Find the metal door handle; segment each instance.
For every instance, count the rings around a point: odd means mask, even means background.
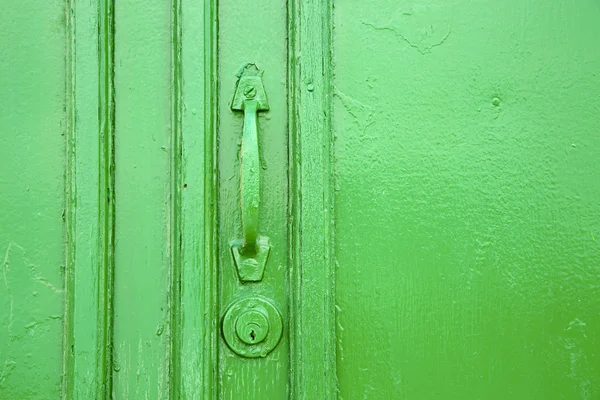
[[[262,81],[262,74],[254,64],[247,64],[238,75],[238,81],[231,107],[235,111],[243,111],[244,115],[241,150],[240,155],[240,189],[243,233],[242,240],[231,242],[232,251],[240,279],[244,282],[261,280],[270,248],[267,237],[258,235],[260,195],[260,165],[257,117],[258,111],[270,110]]]

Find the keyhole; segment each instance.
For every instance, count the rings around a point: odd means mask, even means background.
[[[253,342],[255,339],[255,332],[253,329],[250,333],[251,339]]]

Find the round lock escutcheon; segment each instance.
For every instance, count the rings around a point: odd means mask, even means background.
[[[227,308],[223,318],[222,325],[223,337],[232,351],[241,356],[250,358],[265,357],[276,347],[282,337],[283,324],[281,315],[277,308],[268,299],[261,297],[249,297],[236,300]]]

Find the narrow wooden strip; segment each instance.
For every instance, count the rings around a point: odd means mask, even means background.
[[[293,349],[293,397],[300,399],[332,399],[336,397],[335,356],[335,334],[334,273],[332,251],[332,173],[331,164],[332,138],[330,126],[331,76],[331,1],[307,0],[290,2],[290,77],[293,83],[291,87],[291,136],[292,183],[293,237],[292,241],[293,255],[292,279],[293,291],[292,325],[294,330]]]
[[[217,399],[217,358],[216,347],[218,339],[216,293],[216,215],[216,114],[216,0],[202,2],[182,2],[179,15],[180,35],[180,102],[178,106],[181,120],[181,200],[178,210],[180,221],[181,245],[179,330],[178,334],[179,368],[180,374],[178,392],[181,399]]]
[[[62,399],[73,398],[74,389],[76,361],[80,364],[84,361],[76,360],[74,347],[72,352],[70,348],[74,341],[74,323],[75,319],[74,298],[74,281],[76,248],[75,243],[76,231],[75,227],[76,211],[76,167],[75,147],[76,133],[75,126],[76,104],[76,95],[75,90],[76,84],[75,73],[76,59],[75,36],[76,32],[75,17],[75,1],[67,1],[65,13],[67,30],[66,39],[67,61],[66,66],[67,70],[66,91],[66,130],[67,134],[66,143],[66,174],[65,187],[67,195],[66,200],[65,224],[66,228],[65,279],[65,308],[64,312],[65,330],[63,349],[63,384]]]
[[[102,259],[99,277],[100,296],[98,312],[98,318],[102,320],[102,336],[100,343],[103,361],[97,368],[100,372],[104,399],[112,398],[113,381],[112,376],[113,369],[114,305],[113,301],[114,293],[115,203],[115,167],[114,156],[115,152],[114,139],[115,126],[114,77],[114,0],[101,0],[100,5],[99,37],[100,61],[100,81],[99,90],[100,106],[99,110],[100,128],[100,168],[99,205],[101,220]]]
[[[218,322],[217,278],[218,236],[217,218],[218,214],[217,181],[217,117],[218,113],[217,90],[217,34],[218,30],[217,17],[217,8],[218,0],[205,1],[204,22],[204,111],[204,153],[205,177],[204,218],[207,222],[204,227],[204,245],[205,249],[204,258],[204,315],[203,356],[202,365],[204,369],[203,383],[204,391],[203,395],[204,399],[217,400],[218,358],[217,342],[219,337]]]
[[[67,1],[65,14],[67,26],[66,44],[67,56],[66,66],[67,70],[66,93],[67,114],[66,163],[66,210],[65,214],[66,234],[65,307],[64,313],[65,329],[65,340],[63,346],[63,384],[62,399],[73,398],[75,387],[75,367],[88,362],[88,354],[81,361],[75,357],[74,339],[75,335],[74,323],[76,319],[74,304],[74,290],[76,249],[75,240],[77,234],[75,221],[77,216],[76,211],[76,149],[75,145],[76,139],[75,117],[76,113],[76,49],[75,40],[76,30],[75,17],[76,1]],[[73,350],[69,349],[73,344]]]
[[[110,398],[110,373],[108,361],[110,357],[110,282],[112,263],[112,181],[112,103],[111,7],[108,1],[102,2],[100,6],[86,1],[72,0],[67,6],[68,36],[68,118],[69,124],[67,144],[68,166],[67,170],[68,200],[66,217],[67,227],[67,330],[65,352],[65,384],[64,397],[69,398]]]
[[[208,169],[204,175],[209,177],[205,183],[205,191],[208,195],[204,199],[205,220],[210,222],[204,226],[205,247],[208,251],[204,258],[204,278],[206,283],[204,287],[204,303],[205,315],[204,326],[205,330],[204,341],[204,358],[203,363],[204,369],[204,399],[217,400],[218,358],[217,342],[219,337],[218,322],[217,277],[218,237],[217,217],[218,211],[217,184],[218,180],[217,167],[217,117],[218,113],[217,88],[217,70],[218,61],[217,57],[218,13],[217,8],[218,0],[205,1],[205,41],[204,63],[205,69],[205,100],[204,104],[205,124],[204,138],[205,142],[204,162]]]
[[[299,132],[298,98],[299,66],[299,50],[298,45],[299,33],[298,18],[299,0],[288,1],[287,17],[288,39],[288,137],[289,190],[288,203],[288,209],[290,232],[288,236],[289,258],[289,276],[290,310],[289,314],[290,328],[290,370],[291,394],[292,399],[300,398],[299,394],[302,387],[301,342],[297,340],[301,333],[299,327],[302,320],[299,311],[301,305],[300,296],[301,279],[300,260],[300,212],[299,212],[301,193],[299,186],[299,171],[297,167],[300,161]]]
[[[182,152],[181,147],[182,133],[181,129],[182,115],[181,36],[181,0],[172,0],[171,31],[171,48],[171,136],[169,149],[170,163],[170,212],[167,227],[169,231],[168,237],[169,243],[168,247],[170,264],[169,285],[169,309],[170,313],[169,334],[170,339],[169,350],[170,354],[168,367],[169,371],[167,378],[169,386],[169,398],[180,399],[181,397],[181,300],[181,238],[180,234],[181,224],[181,199],[183,183],[181,177],[181,158]]]

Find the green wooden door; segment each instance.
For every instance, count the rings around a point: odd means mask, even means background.
[[[199,1],[28,0],[5,5],[0,20],[1,61],[0,237],[2,280],[0,284],[0,398],[5,399],[589,399],[600,398],[600,250],[599,164],[600,4],[592,0],[572,2],[406,1],[379,0]]]

